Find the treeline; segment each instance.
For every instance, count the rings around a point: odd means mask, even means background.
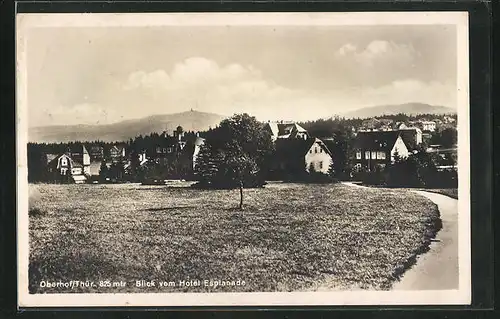
[[[397,113],[399,114],[385,115],[375,116],[374,119],[389,119],[396,122],[405,122],[423,120],[434,120],[438,119],[444,121],[446,117],[453,118],[456,122],[457,118],[457,113],[441,114],[424,113],[415,115],[403,113]]]

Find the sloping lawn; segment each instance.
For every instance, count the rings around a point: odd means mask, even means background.
[[[389,289],[394,281],[413,263],[416,255],[424,251],[440,226],[439,212],[434,204],[425,198],[411,192],[402,190],[368,189],[356,188],[339,184],[325,185],[272,184],[263,189],[244,189],[246,209],[241,211],[236,210],[240,194],[235,190],[205,191],[186,188],[167,188],[163,186],[117,185],[42,185],[30,185],[32,195],[30,223],[30,293],[75,292],[154,292],[265,291],[286,291],[327,289]],[[40,281],[60,281],[93,281],[97,286],[100,281],[125,281],[126,287],[78,287],[73,289],[40,287]],[[211,287],[202,285],[193,287],[179,286],[181,280],[244,280],[246,285]],[[135,287],[136,280],[156,280],[155,288]],[[158,281],[166,281],[176,284],[166,287],[158,287]]]

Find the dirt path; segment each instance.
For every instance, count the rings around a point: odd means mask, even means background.
[[[404,274],[400,281],[394,284],[393,290],[429,290],[458,289],[459,278],[458,263],[458,213],[457,200],[444,195],[422,191],[413,191],[428,198],[438,205],[443,226],[437,234],[435,239],[431,244],[427,253],[417,257],[417,263]]]

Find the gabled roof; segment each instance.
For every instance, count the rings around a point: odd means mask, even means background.
[[[47,164],[51,162],[56,158],[59,157],[60,154],[58,154],[48,153],[47,155],[46,153]]]
[[[282,123],[271,122],[267,123],[268,126],[271,131],[272,135],[281,138],[286,138],[290,137],[291,133],[294,132],[302,132],[307,133],[307,131],[301,126],[295,123]]]
[[[366,150],[381,151],[389,151],[393,148],[395,143],[400,135],[400,131],[370,131],[366,132],[358,132],[355,143],[355,148],[360,149]]]
[[[110,148],[113,149],[117,149],[115,150],[122,151],[125,147],[126,146],[119,145],[114,145]]]
[[[72,167],[75,167],[73,168],[77,167],[82,168],[83,166],[83,164],[74,160],[70,159],[71,161]]]
[[[205,143],[205,139],[201,137],[197,136],[195,140],[194,145],[199,146],[203,145]]]
[[[305,139],[280,139],[276,141],[276,153],[278,158],[285,159],[300,157],[304,157],[310,149],[314,143],[318,142],[325,151],[327,153],[331,155],[331,153],[327,146],[320,139],[316,138],[309,138]]]
[[[103,151],[103,147],[99,145],[91,145],[90,148],[90,150],[96,152],[94,151],[99,151],[99,152]]]
[[[83,168],[84,166],[81,162],[74,160],[69,154],[63,153],[57,155],[51,159],[48,163],[49,166],[56,166],[56,168],[59,164],[59,159],[64,156],[68,158],[70,166],[74,168],[75,167],[79,167]],[[55,154],[50,154],[51,156],[51,157]]]
[[[421,134],[421,130],[417,128],[406,128],[408,129],[403,129],[399,130],[401,134],[403,141],[409,149],[413,149],[417,146],[416,142],[416,137],[419,131]]]

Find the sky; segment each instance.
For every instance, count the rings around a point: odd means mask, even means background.
[[[457,108],[457,53],[456,30],[454,25],[340,26],[289,26],[204,26],[98,27],[55,27],[33,28],[27,33],[27,100],[30,127],[67,124],[104,124],[154,115],[183,112],[191,109],[225,115],[246,112],[262,120],[313,120],[370,106],[418,102]]]

